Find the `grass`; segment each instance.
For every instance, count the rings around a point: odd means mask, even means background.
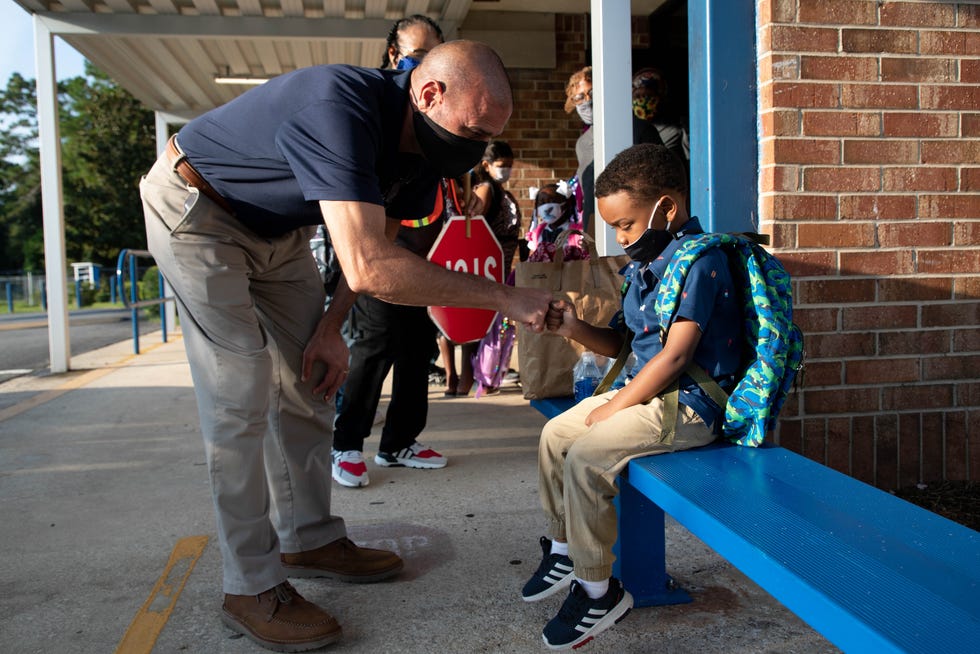
[[[39,313],[46,313],[39,303],[31,305],[24,300],[15,300],[13,304],[14,314]],[[97,301],[90,304],[83,305],[81,311],[113,309],[125,309],[126,307],[120,302]],[[158,319],[159,316],[154,307],[143,307],[140,311],[140,320],[152,319]],[[5,300],[0,303],[0,315],[10,315],[10,308]],[[69,302],[68,310],[73,312],[79,310],[73,297]]]
[[[42,313],[46,310],[41,306],[40,302],[36,302],[32,305],[23,300],[14,300],[13,305],[13,313]],[[106,301],[100,301],[89,304],[83,305],[82,310],[109,309],[121,309],[126,307],[120,302],[113,303]],[[4,299],[0,304],[0,313],[10,313],[10,307]],[[74,298],[70,299],[68,307],[70,311],[79,310]]]

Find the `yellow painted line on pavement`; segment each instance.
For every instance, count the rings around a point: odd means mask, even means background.
[[[80,388],[108,374],[117,368],[125,365],[137,358],[137,354],[131,354],[105,367],[91,370],[83,374],[68,380],[56,388],[42,392],[0,411],[0,422],[4,421],[57,398],[72,390]],[[165,344],[161,342],[143,348],[141,352],[145,353]]]
[[[208,536],[193,536],[183,538],[176,543],[165,568],[146,601],[137,613],[116,649],[114,654],[149,654],[172,613],[178,599],[196,563],[202,554],[208,542]]]
[[[47,326],[47,319],[35,320],[31,320],[25,319],[0,323],[0,331],[8,331],[26,329],[43,327]]]

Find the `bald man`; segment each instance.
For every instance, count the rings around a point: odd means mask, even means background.
[[[333,65],[306,68],[275,78],[183,126],[141,183],[149,249],[174,290],[197,399],[223,560],[223,623],[267,648],[302,652],[338,640],[342,629],[327,612],[301,598],[285,577],[329,577],[350,582],[374,582],[397,574],[404,564],[395,553],[358,547],[348,539],[343,519],[330,512],[332,396],[347,372],[348,352],[339,329],[357,292],[400,304],[468,306],[497,310],[540,331],[550,298],[548,293],[499,285],[481,277],[446,271],[392,244],[400,219],[430,214],[438,178],[461,175],[479,160],[488,140],[502,131],[512,110],[511,90],[500,59],[488,46],[460,40],[438,46],[411,73]],[[316,224],[327,225],[346,280],[324,314],[324,293],[308,243]]]

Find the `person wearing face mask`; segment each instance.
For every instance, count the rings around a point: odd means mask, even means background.
[[[568,588],[568,596],[560,612],[544,627],[543,638],[550,649],[568,649],[580,645],[621,619],[632,605],[632,597],[611,574],[618,525],[613,500],[618,491],[615,479],[631,458],[705,446],[720,434],[724,409],[713,402],[684,372],[693,361],[729,391],[733,388],[741,356],[742,309],[724,252],[713,249],[695,261],[684,281],[679,308],[669,324],[660,325],[654,307],[660,282],[671,256],[684,241],[702,232],[698,219],[686,214],[687,175],[681,161],[664,146],[644,144],[632,146],[616,156],[595,180],[600,214],[633,261],[623,270],[629,285],[624,295],[621,310],[608,326],[594,326],[577,319],[573,305],[563,300],[553,303],[547,319],[548,329],[598,354],[616,358],[630,332],[633,336],[631,346],[636,359],[635,376],[624,388],[588,398],[545,424],[539,443],[539,492],[547,523],[548,536],[540,539],[543,560],[521,591],[524,601],[538,601]],[[678,414],[672,435],[664,430],[663,395],[675,381],[680,387]]]
[[[686,167],[690,156],[687,130],[673,116],[674,112],[667,91],[667,85],[660,71],[651,67],[645,67],[636,72],[632,79],[632,107],[635,118],[649,122],[656,128],[663,144],[684,161]]]
[[[582,225],[575,211],[574,199],[568,196],[567,185],[552,184],[543,185],[534,195],[534,214],[527,235],[529,251],[528,262],[546,262],[554,260],[556,249],[555,242],[564,231],[582,231]],[[581,245],[581,236],[571,233],[566,241],[564,253],[565,260],[588,259],[588,251]]]
[[[494,140],[489,143],[480,162],[471,172],[472,182],[472,191],[482,206],[481,212],[502,247],[504,256],[504,279],[509,275],[517,245],[521,219],[520,212],[516,199],[503,187],[510,179],[514,164],[514,155],[511,147],[504,141]]]
[[[504,141],[493,140],[488,145],[479,164],[471,172],[471,185],[475,208],[474,213],[483,215],[488,225],[500,244],[503,252],[504,266],[503,275],[504,281],[509,277],[518,243],[520,223],[520,211],[516,200],[503,186],[510,178],[514,163],[513,149]],[[478,343],[461,344],[460,368],[457,373],[455,362],[455,344],[440,333],[438,339],[440,357],[446,369],[446,387],[444,394],[448,397],[468,397],[474,383],[472,357],[477,350]]]
[[[441,28],[437,23],[427,16],[419,14],[414,14],[398,20],[393,24],[386,39],[386,45],[380,68],[384,69],[411,70],[419,65],[426,54],[437,45],[445,41]]]
[[[394,552],[360,547],[348,538],[344,520],[331,512],[330,454],[334,408],[332,397],[349,372],[349,352],[340,328],[359,292],[398,304],[468,306],[498,311],[540,332],[551,294],[493,283],[483,277],[441,269],[393,242],[401,221],[431,214],[439,179],[463,174],[478,162],[489,140],[502,132],[514,107],[509,81],[499,56],[485,44],[462,40],[438,45],[411,71],[390,71],[342,65],[312,66],[281,75],[184,125],[140,183],[149,251],[174,290],[198,406],[222,558],[224,600],[220,612],[225,625],[268,649],[300,651],[321,647],[341,637],[341,625],[326,611],[302,598],[286,577],[324,577],[350,582],[374,582],[396,575],[405,564]],[[323,286],[308,244],[315,227],[322,222],[329,232],[343,275],[325,313]]]
[[[390,400],[384,415],[375,462],[377,466],[433,469],[447,466],[446,457],[417,440],[427,424],[429,367],[436,351],[436,329],[424,307],[400,305],[362,294],[357,297],[348,319],[346,330],[350,343],[349,374],[337,394],[331,471],[333,479],[342,487],[355,488],[369,486],[370,479],[363,453],[365,442],[379,418],[378,409],[384,382],[389,372],[393,370]],[[410,70],[419,65],[427,53],[443,42],[442,33],[437,24],[426,16],[413,15],[395,22],[389,34],[382,69]],[[450,182],[444,179],[437,183],[437,204],[428,215],[402,220],[395,239],[396,244],[420,256],[426,256],[441,231],[445,217],[459,213],[446,191]]]
[[[593,100],[592,67],[588,66],[572,74],[566,85],[566,101],[564,107],[566,113],[576,113],[584,128],[576,143],[575,149],[578,166],[575,176],[578,182],[576,186],[576,209],[587,233],[594,237],[595,231],[593,216],[595,212],[594,183],[594,134],[591,128],[593,121]],[[631,116],[633,124],[633,144],[646,143],[662,144],[659,134],[652,125],[634,116]]]

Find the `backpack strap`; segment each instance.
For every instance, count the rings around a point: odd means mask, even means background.
[[[664,443],[671,444],[674,438],[679,411],[679,376],[667,388],[660,396],[663,402],[661,438]],[[692,360],[684,372],[692,378],[724,412],[727,405],[729,396],[713,378],[700,366]]]
[[[661,438],[663,443],[672,444],[674,439],[679,410],[679,380],[675,379],[660,396],[663,402]]]
[[[700,366],[692,361],[685,371],[708,395],[720,408],[724,412],[728,402],[729,394]]]
[[[620,350],[612,366],[597,386],[593,394],[594,396],[603,394],[609,390],[622,370],[628,357],[632,350],[631,345],[633,336],[632,332],[627,332]]]
[[[630,330],[626,329],[626,334],[620,350],[611,368],[597,386],[593,395],[600,395],[608,391],[617,378],[625,364],[632,350],[632,342],[634,335]],[[621,299],[624,298],[629,289],[631,282],[629,278],[626,278],[620,288]]]

